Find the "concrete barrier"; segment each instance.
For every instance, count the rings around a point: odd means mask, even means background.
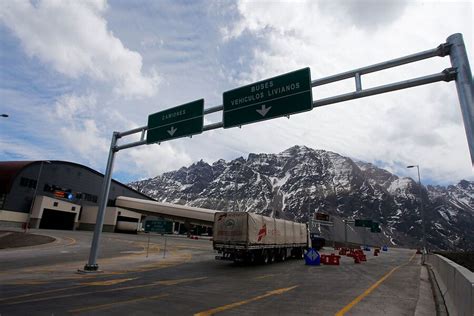
[[[429,254],[426,261],[432,268],[441,292],[443,296],[449,315],[470,316],[474,315],[474,274],[466,268],[440,255],[434,254]]]

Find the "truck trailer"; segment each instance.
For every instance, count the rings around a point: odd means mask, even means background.
[[[307,225],[286,220],[277,219],[253,213],[241,212],[215,212],[213,231],[213,247],[219,254],[216,259],[238,262],[256,263],[258,262],[266,264],[276,261],[284,261],[289,258],[302,258],[305,250],[308,246],[308,234]]]

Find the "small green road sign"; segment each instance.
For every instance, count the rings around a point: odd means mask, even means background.
[[[146,143],[150,144],[193,135],[202,133],[203,127],[204,98],[199,100],[195,101],[172,108],[149,115],[148,120],[148,126]]]
[[[166,233],[171,233],[172,231],[172,222],[167,220],[161,219],[163,220],[149,220],[145,222],[145,232]]]
[[[223,93],[223,127],[228,128],[298,113],[311,110],[313,105],[311,83],[310,68],[304,68],[299,70],[261,81],[235,89]]]
[[[372,222],[371,231],[373,233],[380,233],[381,231],[380,226],[379,228],[379,223],[377,222]]]
[[[371,228],[373,223],[372,220],[363,219],[356,219],[355,222],[355,226],[358,227],[366,227]]]

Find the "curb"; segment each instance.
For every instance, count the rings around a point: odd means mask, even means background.
[[[438,316],[447,316],[449,315],[446,308],[445,302],[437,281],[435,276],[430,265],[424,265],[427,269],[432,289],[435,302],[436,314]]]

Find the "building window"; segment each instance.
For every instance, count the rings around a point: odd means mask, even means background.
[[[30,180],[24,177],[21,177],[20,182],[20,186],[26,186],[24,187],[28,186],[29,181]]]
[[[58,202],[54,202],[53,205],[53,206],[57,207],[58,206]]]
[[[27,178],[23,177],[21,177],[20,180],[20,186],[22,186],[32,188],[36,188],[37,180]]]
[[[36,188],[37,182],[37,180],[29,179],[28,187],[31,188]]]

